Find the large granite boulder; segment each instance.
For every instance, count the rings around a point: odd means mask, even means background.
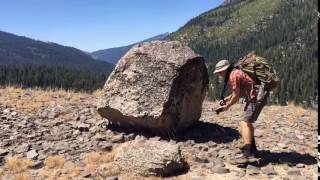
[[[205,65],[204,58],[194,52],[188,47],[176,41],[154,41],[136,45],[119,61],[114,70],[110,75],[104,87],[98,110],[99,114],[103,117],[114,123],[124,127],[140,127],[149,130],[157,130],[163,133],[166,133],[184,129],[190,126],[200,118],[202,109],[202,103],[204,99],[208,83],[208,73]]]
[[[130,173],[131,175],[154,176],[161,176],[161,177],[177,175],[178,174],[187,172],[189,168],[187,163],[183,159],[181,155],[180,149],[178,145],[167,142],[152,140],[133,140],[120,145],[115,151],[114,164],[125,173]]]

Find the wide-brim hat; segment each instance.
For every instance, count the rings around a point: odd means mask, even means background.
[[[227,70],[230,65],[229,61],[227,60],[222,60],[220,61],[216,64],[214,74],[220,72]]]

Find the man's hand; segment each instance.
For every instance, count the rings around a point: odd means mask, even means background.
[[[228,110],[230,106],[229,106],[225,104],[226,105],[221,106],[217,109],[215,110],[218,115],[220,112],[227,111]]]
[[[222,106],[226,105],[226,100],[220,100],[219,103],[220,106]]]
[[[227,111],[228,110],[230,106],[227,104],[224,105],[220,107],[224,110],[222,111]]]

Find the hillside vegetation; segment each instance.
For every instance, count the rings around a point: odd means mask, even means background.
[[[211,83],[209,93],[210,98],[217,99],[220,94],[221,84],[218,83],[218,78],[212,74],[215,64],[222,59],[228,59],[233,62],[250,52],[255,51],[258,55],[266,57],[274,66],[281,78],[281,83],[274,93],[272,101],[282,104],[286,104],[290,101],[297,103],[310,104],[318,101],[318,80],[317,76],[318,72],[318,32],[317,27],[318,23],[317,10],[316,8],[318,3],[316,0],[300,1],[302,0],[248,0],[220,7],[204,13],[199,16],[194,18],[187,23],[176,32],[170,35],[170,39],[182,41],[186,43],[198,53],[205,57],[209,67]]]

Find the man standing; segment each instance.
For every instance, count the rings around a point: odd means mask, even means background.
[[[240,97],[244,97],[246,102],[243,118],[240,123],[240,127],[241,133],[243,139],[244,145],[242,149],[244,160],[248,160],[248,158],[252,157],[257,150],[254,138],[254,129],[253,124],[257,119],[262,109],[266,103],[270,92],[266,91],[263,96],[263,97],[257,100],[259,86],[250,76],[241,70],[237,68],[230,64],[228,60],[220,60],[216,65],[215,69],[214,74],[217,74],[223,78],[225,78],[225,82],[228,82],[232,90],[232,94],[220,101],[221,108],[220,106],[221,111],[226,111],[234,104],[238,101]]]

